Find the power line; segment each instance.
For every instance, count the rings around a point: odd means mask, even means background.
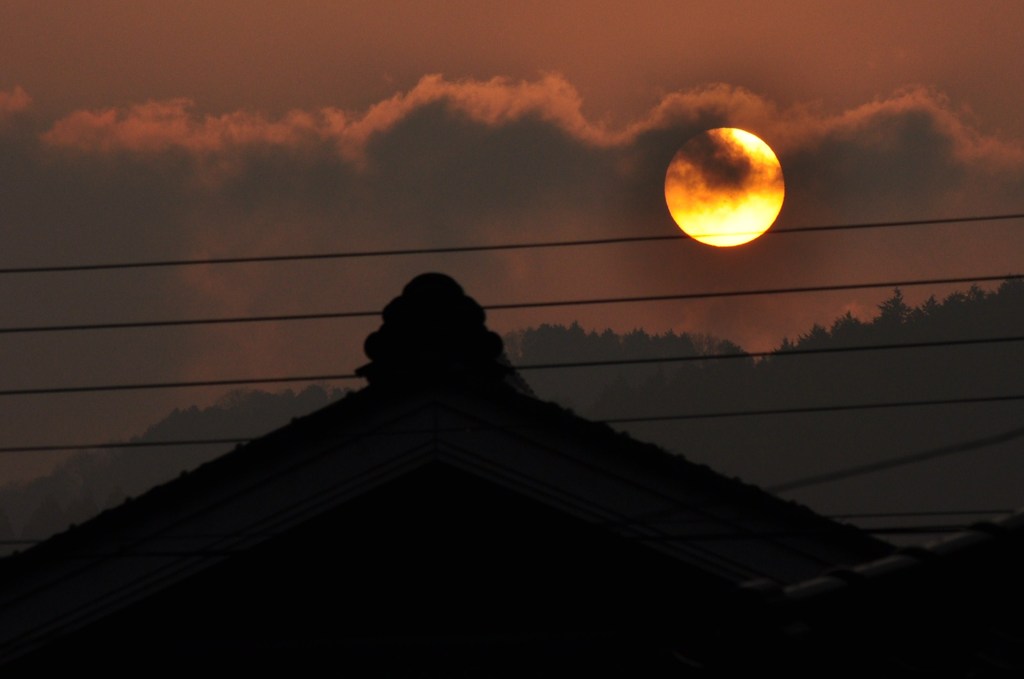
[[[830,535],[829,530],[814,530],[755,531],[748,533],[740,533],[718,532],[686,534],[672,534],[648,536],[635,536],[635,540],[646,542],[730,541],[749,540],[765,540],[822,535]],[[917,534],[946,534],[963,532],[971,528],[972,524],[935,524],[914,526],[898,525],[863,528],[858,526],[859,531],[869,534],[910,535]]]
[[[663,357],[636,359],[617,359],[520,365],[515,367],[520,370],[586,367],[696,361],[795,355],[823,354],[885,350],[909,349],[999,343],[1021,341],[1024,337],[1018,336],[898,343],[842,347],[810,348],[803,349],[796,348],[779,351],[750,352]],[[116,385],[108,389],[139,389],[197,386],[233,385],[259,383],[335,380],[357,378],[354,374],[330,374],[322,375],[206,381],[202,382],[160,383],[149,385]],[[15,392],[0,392],[0,395],[12,395],[24,393],[39,393],[108,390],[107,387],[60,387],[46,390],[19,390]]]
[[[498,304],[484,305],[484,309],[489,311],[533,308],[597,305],[627,303],[692,300],[739,297],[855,290],[860,289],[909,287],[928,285],[989,282],[1020,278],[1023,274],[1007,274],[986,276],[903,280],[865,283],[839,284],[739,290],[622,297],[597,298],[557,301]]]
[[[208,439],[189,439],[154,441],[140,441],[80,444],[17,446],[0,447],[0,454],[11,453],[74,451],[81,451],[111,449],[123,449],[165,447],[200,446],[219,445],[236,445],[248,443],[254,439],[251,438],[212,438]]]
[[[878,288],[893,288],[966,283],[992,282],[1021,278],[1024,274],[1010,274],[941,278],[896,280],[860,283],[718,291],[635,296],[506,303],[483,305],[486,311],[500,311],[524,309],[674,301],[842,291]],[[382,311],[374,310],[250,316],[180,319],[82,324],[0,327],[0,334],[10,334],[131,329],[163,327],[319,320],[381,316]]]
[[[633,536],[632,539],[643,542],[741,540],[762,540],[832,534],[831,530],[795,530],[735,532],[715,532]],[[242,553],[247,548],[228,548],[208,550],[170,550],[135,552],[120,550],[106,553],[84,552],[70,552],[59,555],[68,558],[128,558],[182,556],[221,556]],[[862,532],[872,534],[921,534],[962,532],[971,528],[973,524],[960,524],[916,525],[895,525],[859,528]],[[226,533],[221,534],[158,536],[157,540],[227,539],[261,537],[257,535],[242,533]],[[31,546],[46,542],[49,538],[0,539],[0,546]]]
[[[828,518],[841,519],[905,518],[945,516],[970,516],[975,515],[988,516],[1004,514],[1013,514],[1016,510],[1012,508],[990,508],[988,509],[967,509],[943,511],[939,510],[896,511],[882,512],[864,512],[829,514]]]
[[[352,311],[237,317],[201,318],[130,322],[118,322],[83,324],[70,324],[38,326],[0,327],[0,334],[12,334],[79,331],[112,330],[227,324],[302,321],[370,317],[380,316],[381,310],[373,311]]]
[[[609,418],[592,421],[610,424],[624,424],[657,422],[682,420],[784,415],[896,408],[1004,402],[1024,400],[1024,394],[942,399],[925,399],[906,401],[882,402],[781,408],[710,412],[701,413]]]
[[[630,359],[613,359],[571,362],[557,362],[509,366],[516,370],[570,369],[594,367],[625,366],[678,362],[698,362],[722,360],[832,354],[997,344],[1024,341],[1024,336],[1007,336],[964,339],[816,348],[799,348],[771,351],[691,355]],[[362,379],[360,375],[353,373],[325,373],[323,374],[188,381],[137,383],[4,389],[0,389],[0,396],[23,396],[182,388],[311,382],[323,382]]]
[[[329,381],[359,379],[360,376],[352,373],[332,374],[274,377],[209,380],[169,382],[133,383],[80,386],[65,386],[38,388],[6,389],[0,391],[0,396],[15,396],[46,395],[122,391],[165,389],[222,386],[237,386],[242,385]]]
[[[923,407],[1020,401],[1024,399],[1024,394],[887,402],[750,410],[721,411],[697,413],[593,419],[588,422],[602,424],[622,424],[758,416],[767,416],[911,407]],[[152,442],[135,441],[118,443],[62,444],[0,447],[0,453],[47,452],[74,450],[95,450],[109,448],[169,447],[187,445],[244,444],[255,439],[239,437],[171,440]],[[1024,427],[988,438],[948,447],[874,464],[868,466],[910,464],[917,459],[927,459],[1003,442],[1024,435]],[[403,429],[394,433],[401,435],[486,430],[530,429],[531,425],[476,425],[478,426],[436,427],[428,429]],[[789,490],[792,484],[788,483],[768,488],[772,491]],[[389,435],[391,432],[377,432],[376,435]],[[805,480],[800,480],[792,483],[804,484]],[[846,474],[850,471],[836,472]]]
[[[760,358],[865,352],[994,344],[1024,341],[1024,336],[1007,336],[952,340],[944,340],[837,347],[797,348],[778,350],[721,354],[692,355],[633,359],[617,359],[529,364],[514,365],[516,370],[533,370],[651,364],[673,362],[695,362],[717,360]]]
[[[998,509],[974,509],[943,511],[938,510],[824,514],[821,516],[835,520],[843,520],[851,518],[901,518],[959,516],[989,516],[1005,514],[1013,514],[1015,510],[1008,508]],[[243,537],[269,537],[269,534],[257,533],[227,533],[217,534],[205,533],[199,534],[175,535],[171,536],[165,535],[160,536],[161,540],[177,540],[213,539]],[[905,526],[898,524],[871,528],[858,527],[866,532],[918,531],[934,532],[935,525]],[[50,538],[27,538],[15,539],[0,539],[0,545],[7,546],[32,545],[44,542]],[[640,520],[627,522],[614,522],[607,525],[618,526],[669,525],[681,522],[673,521],[656,520],[648,524]],[[953,524],[959,530],[969,529],[973,524]],[[682,523],[692,523],[693,519],[686,519]]]
[[[1024,436],[1024,427],[1013,429],[991,436],[941,447],[877,462],[854,466],[844,469],[805,477],[765,488],[773,493],[785,492],[838,481],[918,463],[942,457],[980,449],[1011,441]]]
[[[62,265],[46,265],[30,267],[0,267],[0,275],[58,273],[213,265],[265,263],[388,257],[558,248],[666,241],[689,241],[690,237],[680,232],[666,235],[627,236],[591,239],[472,245],[334,252],[209,258],[152,260]],[[1024,218],[1024,213],[966,216],[942,218],[807,226],[768,230],[767,235],[857,230],[1013,220]]]
[[[960,516],[987,516],[1013,514],[1016,510],[1009,508],[997,508],[995,509],[970,509],[945,511],[937,510],[899,511],[821,514],[834,520],[897,518],[926,518]],[[615,526],[633,526],[637,525],[654,526],[670,526],[684,524],[691,524],[701,521],[690,518],[675,519],[671,518],[663,518],[667,510],[659,510],[658,512],[645,514],[625,521],[611,521],[606,525]]]

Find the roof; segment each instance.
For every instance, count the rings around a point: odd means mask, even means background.
[[[323,540],[344,553],[348,534],[360,533],[359,523],[381,520],[394,537],[367,532],[358,550],[390,553],[389,540],[419,540],[418,533],[438,531],[438,540],[462,559],[478,557],[466,546],[484,532],[491,549],[518,555],[543,536],[547,550],[568,562],[576,558],[558,545],[586,533],[578,549],[600,560],[609,548],[620,573],[605,572],[603,583],[620,576],[642,587],[646,569],[666,569],[661,584],[692,602],[716,592],[741,592],[740,584],[756,579],[788,587],[837,567],[849,567],[890,554],[892,547],[796,505],[535,398],[501,358],[501,338],[485,329],[483,311],[451,278],[429,273],[413,280],[385,311],[383,327],[367,339],[367,387],[43,543],[0,562],[0,664],[82,632],[188,585],[256,554],[286,555],[295,543],[319,555]],[[411,559],[407,572],[416,573],[418,556],[396,551],[392,559]],[[486,566],[513,578],[497,560]],[[441,526],[466,521],[472,531]],[[288,570],[291,581],[303,578],[302,571]],[[432,513],[435,522],[416,523]],[[580,563],[577,569],[606,567]]]
[[[858,649],[846,668],[850,676],[908,674],[919,676],[1018,676],[1024,672],[1024,626],[1019,615],[1024,595],[1024,510],[1000,521],[979,523],[956,535],[919,546],[901,548],[891,555],[850,567],[839,568],[791,586],[762,588],[775,610],[780,646],[790,649],[789,658],[801,660],[789,669],[798,675],[826,665],[826,658]]]

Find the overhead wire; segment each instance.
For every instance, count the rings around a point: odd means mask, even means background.
[[[1016,510],[1012,508],[970,508],[955,510],[919,510],[876,512],[830,513],[821,515],[834,520],[865,519],[927,518],[961,516],[992,516],[1013,514]],[[175,539],[215,538],[228,537],[258,537],[254,534],[194,534],[175,536],[161,536],[162,540]],[[0,539],[0,545],[16,546],[21,545],[33,545],[47,540],[49,538],[18,538]],[[671,525],[680,522],[671,520],[657,519],[651,525]],[[899,526],[876,526],[880,531],[899,530]],[[625,524],[615,523],[610,525],[643,525],[645,521],[630,521]],[[907,526],[912,529],[930,529],[934,526]],[[961,529],[970,528],[971,523],[956,524]],[[693,519],[687,519],[683,522],[691,523]],[[861,528],[870,532],[872,528]]]
[[[807,530],[757,531],[746,533],[715,532],[687,534],[670,534],[647,536],[637,536],[633,539],[643,542],[666,542],[709,541],[726,540],[731,541],[779,539],[820,535],[828,535],[829,531],[823,529],[818,531]],[[885,535],[942,534],[962,532],[971,528],[972,524],[933,524],[931,525],[899,525],[857,528],[863,533]]]
[[[769,351],[681,355],[648,358],[587,360],[513,365],[512,369],[525,371],[536,370],[645,365],[661,363],[700,362],[727,360],[887,351],[1000,344],[1024,341],[1024,336],[987,337],[835,347],[797,348]],[[362,379],[358,373],[322,373],[316,374],[203,380],[105,384],[97,385],[66,385],[49,387],[0,389],[0,397],[143,390],[293,383],[307,382],[311,383]]]
[[[839,519],[861,519],[884,518],[893,518],[897,517],[904,518],[946,516],[965,516],[976,515],[989,516],[1015,513],[1016,509],[1008,507],[988,508],[980,509],[976,508],[953,510],[921,510],[874,512],[857,512],[828,514],[828,518]]]
[[[481,306],[487,311],[501,311],[525,309],[676,301],[843,291],[882,288],[896,288],[932,285],[991,282],[1020,279],[1023,273],[1006,273],[1008,274],[896,280],[810,286],[802,286],[647,295],[486,304]],[[320,320],[381,316],[382,310],[355,310],[313,313],[178,319],[98,323],[0,327],[0,334],[12,334],[132,329],[164,327]]]
[[[181,381],[173,382],[127,383],[77,386],[59,386],[53,387],[0,389],[0,397],[7,397],[105,392],[191,388],[222,386],[242,386],[246,385],[336,381],[357,379],[361,377],[353,372],[333,374],[226,379]]]
[[[996,508],[994,509],[972,509],[947,511],[935,510],[901,511],[857,513],[838,513],[822,514],[822,516],[835,520],[860,519],[926,518],[946,516],[992,516],[1013,514],[1016,510],[1009,508]],[[31,545],[46,541],[47,538],[19,538],[0,539],[0,545]],[[191,535],[173,536],[179,539],[212,538],[223,537],[242,537],[243,535],[218,535],[204,534],[202,535]],[[656,525],[671,525],[679,522],[673,521],[658,520],[652,523]],[[642,525],[643,521],[630,521],[627,525]],[[959,525],[961,529],[968,528],[974,524],[967,523]],[[879,526],[881,530],[892,529],[894,526]],[[170,536],[160,536],[165,540],[173,538]],[[928,526],[915,526],[912,528],[928,528]],[[693,522],[690,518],[683,522]],[[245,534],[246,538],[253,534]],[[623,525],[617,523],[611,525]]]
[[[828,534],[825,530],[794,530],[784,531],[756,531],[741,533],[721,532],[633,536],[632,539],[643,542],[678,541],[745,540],[762,540]],[[62,556],[81,558],[127,558],[181,556],[222,556],[246,552],[245,548],[228,549],[210,550],[176,550],[136,552],[132,551],[114,551],[106,553],[86,552],[68,553]],[[873,534],[923,534],[961,532],[971,528],[973,524],[963,523],[957,524],[907,525],[895,525],[860,528],[863,532]],[[217,535],[200,535],[160,536],[158,540],[170,540],[221,539],[255,537],[251,534],[237,533],[226,533]],[[49,538],[26,538],[22,539],[0,539],[0,546],[31,546],[49,541]]]
[[[286,262],[446,254],[591,246],[632,243],[675,241],[685,242],[694,239],[681,232],[671,234],[631,236],[552,241],[444,246],[436,247],[288,254],[177,259],[164,259],[82,264],[0,267],[0,275],[59,273],[174,267]],[[770,229],[765,235],[772,235],[906,227],[1015,220],[1024,218],[1024,213],[977,215],[937,218],[804,226]]]
[[[846,404],[768,409],[739,410],[642,416],[607,417],[587,420],[599,424],[627,424],[759,416],[767,416],[898,408],[1024,401],[1024,394],[1010,394],[989,396]],[[50,444],[0,447],[0,453],[16,453],[79,450],[98,450],[106,448],[119,448],[169,447],[189,445],[244,444],[256,439],[241,437],[221,437],[208,439],[190,439],[154,441],[135,441],[115,443],[67,444]],[[926,459],[986,446],[1015,439],[1024,435],[1024,427],[983,439],[914,454],[908,457],[854,468],[858,471],[845,470],[836,473],[847,474],[868,473],[862,470],[882,465],[897,466],[910,463],[901,460],[915,458]],[[530,429],[529,425],[476,425],[478,426],[434,427],[427,429],[401,429],[396,435],[424,433],[460,432],[495,429],[499,430]],[[803,479],[771,487],[769,490],[786,490],[819,482],[815,476],[812,480]]]
[[[1024,273],[959,277],[879,281],[878,282],[785,287],[670,294],[596,298],[538,302],[513,303],[482,305],[486,311],[555,307],[597,305],[629,303],[692,300],[755,296],[842,291],[862,289],[910,287],[918,286],[967,283],[990,282],[1021,278]]]
[[[76,444],[14,446],[0,447],[0,453],[54,452],[59,451],[88,451],[111,450],[139,448],[154,448],[219,445],[241,445],[255,440],[250,437],[223,437],[225,438],[181,439],[150,441],[140,441]]]
[[[518,370],[534,370],[652,364],[674,362],[696,362],[718,360],[766,358],[898,350],[995,344],[1024,341],[1024,336],[1016,336],[971,338],[953,340],[943,340],[830,347],[813,347],[803,348],[795,347],[777,350],[693,355],[628,359],[607,359],[583,361],[538,363],[534,364],[519,364],[514,367]]]
[[[696,413],[619,417],[594,420],[608,424],[624,424],[672,421],[778,415],[785,415],[898,408],[1007,402],[1024,400],[1024,394],[1001,395],[937,399],[921,399],[905,401],[871,402],[817,406],[774,408]]]
[[[977,450],[1012,441],[1024,436],[1024,427],[1018,427],[994,435],[959,443],[935,448],[915,453],[865,464],[857,465],[834,471],[811,475],[766,487],[768,491],[776,493],[789,492],[823,484],[846,480],[860,476],[880,472],[956,454]]]

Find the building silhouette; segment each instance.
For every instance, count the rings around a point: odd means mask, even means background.
[[[447,276],[429,273],[415,278],[384,311],[382,327],[366,339],[368,387],[0,563],[0,669],[6,677],[95,668],[117,677],[142,671],[237,671],[336,672],[346,676],[721,676],[782,671],[790,676],[984,676],[1022,668],[1021,584],[1024,519],[988,524],[931,547],[899,550],[858,530],[538,400],[503,359],[501,339],[485,327],[483,310]]]

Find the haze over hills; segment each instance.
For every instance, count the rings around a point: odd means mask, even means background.
[[[41,539],[149,489],[224,453],[227,445],[114,449],[104,449],[80,453],[58,467],[54,473],[23,484],[10,484],[0,487],[0,541],[21,538],[32,540]],[[167,440],[256,437],[286,424],[290,419],[319,409],[341,396],[343,392],[311,385],[298,393],[288,390],[277,393],[258,391],[238,391],[230,393],[212,407],[175,410],[132,440],[143,442]]]
[[[1024,367],[1024,345],[1021,341],[785,356],[786,350],[828,350],[864,346],[1017,337],[1024,335],[1024,283],[1013,279],[991,293],[975,288],[910,308],[897,289],[870,322],[846,314],[827,327],[817,325],[793,341],[788,340],[770,357],[658,364],[654,366],[601,368],[603,388],[594,374],[577,369],[525,373],[539,393],[564,399],[592,419],[719,413],[1001,396],[1020,394]],[[622,425],[629,433],[760,486],[783,486],[806,477],[983,440],[1021,428],[1020,401],[995,402],[687,419]],[[1024,506],[1024,460],[1020,455],[1020,437],[998,443],[830,483],[809,484],[785,493],[823,513],[938,511]],[[550,360],[545,347],[562,345],[561,355],[580,360],[740,353],[739,348],[725,341],[674,335],[651,337],[637,331],[621,337],[584,332],[579,328],[544,327],[521,332],[511,344],[513,362],[521,364]]]
[[[554,400],[594,419],[703,414],[1014,395],[1022,390],[1024,343],[1017,341],[785,356],[785,352],[1024,336],[1024,282],[1017,278],[990,292],[975,288],[910,308],[897,290],[868,322],[847,314],[826,327],[817,325],[764,358],[748,357],[738,345],[708,335],[589,332],[578,325],[544,325],[511,333],[505,339],[508,358],[516,365],[587,361],[731,355],[736,358],[523,371],[523,376],[541,399]],[[934,459],[828,482],[805,483],[782,493],[827,514],[1005,509],[1024,505],[1024,458],[1020,454],[1021,402],[996,402],[683,419],[628,424],[621,427],[635,436],[754,484],[770,488],[823,473],[898,459],[909,454],[933,452]],[[224,446],[91,451],[77,455],[51,475],[23,484],[0,487],[0,539],[41,539],[222,453]],[[314,386],[297,393],[234,392],[212,408],[176,410],[138,437],[141,441],[257,436],[343,396],[343,392]],[[953,514],[938,519],[945,523],[965,520]],[[955,452],[942,449],[961,442],[969,445]],[[1005,441],[986,441],[1003,433]],[[935,516],[918,520],[935,524]]]

